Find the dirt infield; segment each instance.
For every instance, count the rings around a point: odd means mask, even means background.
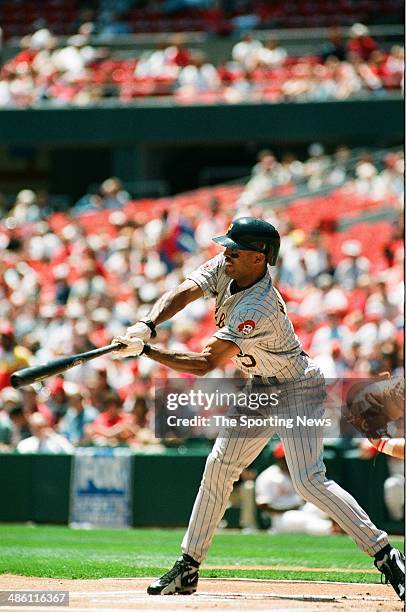
[[[327,612],[334,610],[367,610],[371,612],[403,611],[403,605],[396,597],[391,588],[383,585],[322,582],[258,580],[246,579],[201,579],[198,592],[192,596],[148,596],[145,591],[150,579],[123,579],[75,580],[31,578],[3,574],[0,578],[0,590],[50,590],[70,592],[70,607],[45,608],[38,606],[23,606],[23,610],[46,610],[53,609],[67,612],[71,609],[100,612],[145,610],[168,611],[196,610],[200,612],[237,610],[244,611],[271,610],[284,612],[306,610],[323,610]],[[15,610],[16,607],[1,606],[1,610]]]

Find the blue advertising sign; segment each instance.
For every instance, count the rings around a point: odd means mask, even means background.
[[[120,448],[78,448],[74,456],[71,484],[70,507],[70,525],[75,526],[100,527],[126,527],[131,525],[132,513],[132,499],[131,476],[132,454],[128,449]]]

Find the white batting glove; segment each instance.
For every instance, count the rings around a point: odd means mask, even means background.
[[[135,338],[139,338],[144,342],[148,342],[151,338],[152,332],[149,326],[143,321],[140,321],[132,326],[128,327],[126,331],[125,336],[128,340],[132,340]]]
[[[112,339],[112,343],[122,343],[126,346],[111,353],[112,359],[123,359],[127,357],[134,357],[138,356],[142,353],[144,346],[144,342],[139,338],[134,338],[130,340],[127,336],[118,336]]]

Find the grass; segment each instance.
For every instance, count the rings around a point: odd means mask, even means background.
[[[84,579],[110,577],[140,577],[158,575],[172,566],[178,552],[184,530],[133,529],[129,530],[72,530],[67,527],[47,526],[4,525],[0,526],[0,573],[9,573],[29,576]],[[273,535],[263,533],[248,535],[232,532],[223,532],[215,536],[206,565],[225,566],[235,566],[235,569],[202,569],[202,577],[238,577],[272,579],[318,580],[377,583],[381,580],[379,574],[364,573],[363,570],[373,568],[371,559],[360,551],[347,536],[332,536],[322,537],[293,534]],[[313,568],[337,568],[334,572],[295,570],[294,566]],[[263,569],[258,567],[269,566],[289,566],[293,569]],[[240,569],[238,565],[253,566],[255,569]],[[339,569],[353,569],[350,574]]]

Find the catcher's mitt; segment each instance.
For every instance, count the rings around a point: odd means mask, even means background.
[[[390,437],[388,430],[388,424],[400,418],[403,414],[404,400],[404,379],[388,379],[390,380],[372,381],[365,381],[362,383],[357,383],[350,391],[347,396],[347,402],[344,407],[343,414],[344,418],[350,423],[364,436],[372,438]]]

